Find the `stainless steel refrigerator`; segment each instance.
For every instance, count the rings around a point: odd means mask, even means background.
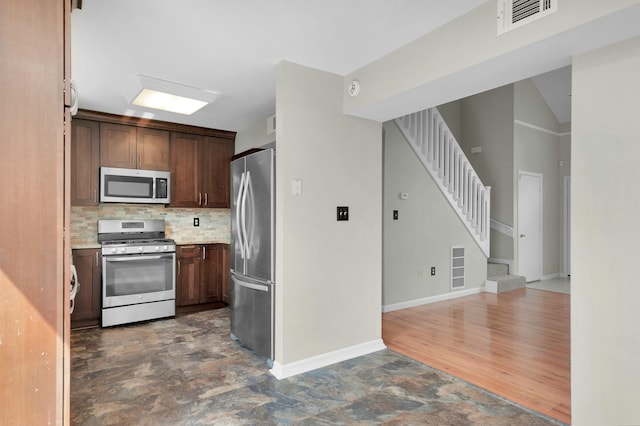
[[[274,231],[275,225],[275,155],[273,149],[267,149],[234,160],[231,165],[231,336],[259,355],[268,357],[270,364],[274,356],[274,347],[275,237]]]

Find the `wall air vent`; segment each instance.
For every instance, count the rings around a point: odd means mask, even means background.
[[[497,33],[499,35],[525,25],[531,22],[556,12],[558,7],[558,0],[497,0],[498,13],[497,18]]]
[[[460,246],[458,247],[451,247],[451,289],[465,288],[465,248]]]
[[[267,118],[267,135],[269,135],[275,132],[276,130],[276,116],[275,114]]]

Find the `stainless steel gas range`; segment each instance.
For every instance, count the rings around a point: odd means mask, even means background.
[[[102,262],[102,316],[101,323],[103,327],[166,317],[175,316],[175,284],[176,246],[173,240],[165,239],[165,227],[164,220],[98,220],[98,240],[101,244]]]

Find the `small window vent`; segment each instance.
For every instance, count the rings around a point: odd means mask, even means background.
[[[558,5],[558,0],[498,0],[497,4],[498,8],[498,35],[502,34],[541,18],[553,13],[557,11]]]
[[[451,247],[451,289],[457,289],[465,287],[465,247]]]

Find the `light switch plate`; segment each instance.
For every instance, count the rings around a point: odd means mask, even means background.
[[[292,195],[296,196],[300,196],[302,193],[302,180],[300,179],[293,179],[291,183],[291,191]]]
[[[349,219],[349,208],[345,206],[338,206],[337,209],[337,221],[348,221]]]

